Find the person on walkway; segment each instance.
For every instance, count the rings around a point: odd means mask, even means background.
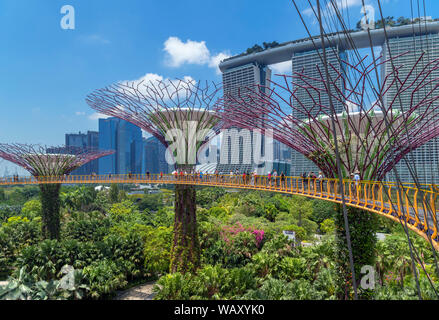
[[[324,177],[322,172],[320,170],[318,177],[317,176],[319,188],[319,192],[322,192],[323,190],[323,179]]]
[[[310,171],[308,178],[309,176],[310,189],[313,190],[314,190],[315,180],[316,182],[316,176],[313,172],[312,170],[311,173]]]
[[[278,186],[277,176],[277,172],[275,169],[273,172],[273,179],[275,188],[279,187]]]
[[[280,176],[281,182],[281,188],[285,188],[286,190],[286,182],[285,184],[286,177],[283,171],[282,171]]]
[[[160,175],[160,180],[163,180],[163,173],[161,170]]]
[[[271,188],[271,180],[272,176],[271,172],[272,171],[268,172],[268,183]]]
[[[302,180],[303,188],[304,189],[306,190],[308,186],[308,180],[307,175],[304,171],[301,176]]]
[[[357,170],[355,173],[354,171],[354,178],[355,190],[354,194],[358,199],[358,195],[360,186],[360,174]]]

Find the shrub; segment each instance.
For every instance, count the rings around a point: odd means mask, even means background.
[[[271,275],[278,262],[276,255],[270,254],[266,252],[260,252],[258,253],[252,257],[251,266],[254,271],[255,269],[256,275],[260,278],[264,278]]]
[[[283,280],[275,279],[270,277],[263,282],[260,288],[256,289],[250,290],[242,296],[242,299],[249,300],[289,300],[293,298],[293,294],[292,292],[293,288],[292,284],[287,282]]]
[[[334,233],[335,229],[335,221],[332,219],[325,219],[320,225],[320,229],[323,233],[327,234],[331,234]]]
[[[89,266],[85,267],[83,271],[87,284],[90,289],[90,298],[96,299],[111,296],[117,289],[122,288],[127,285],[126,277],[123,271],[115,262],[108,259],[103,260],[94,262]]]
[[[276,267],[276,277],[283,280],[290,281],[297,279],[305,279],[310,280],[311,276],[307,267],[307,260],[301,257],[294,258],[292,257],[284,257],[279,263]]]
[[[197,190],[197,194],[196,199],[197,205],[199,205],[203,207],[208,209],[215,203],[223,196],[227,193],[226,192],[223,188],[202,188],[204,189]]]
[[[144,210],[151,211],[157,211],[161,208],[163,207],[163,195],[159,193],[155,194],[148,194],[150,195],[145,194],[142,199],[138,204],[139,210],[144,211]]]
[[[122,237],[112,234],[105,239],[103,245],[105,252],[105,256],[118,264],[129,278],[143,277],[145,272],[144,263],[145,259],[144,250],[144,243],[140,234],[130,233],[126,236]]]
[[[189,273],[184,274],[178,273],[168,274],[160,278],[154,286],[152,291],[156,293],[154,300],[190,300],[194,293],[194,288],[192,280],[193,276]]]
[[[319,273],[318,272],[317,277],[313,284],[315,289],[323,293],[323,292],[326,293],[325,298],[328,299],[335,299],[336,287],[335,276],[335,272],[334,268],[327,269],[325,268],[326,269],[321,269]]]
[[[279,257],[288,256],[296,256],[299,252],[300,248],[294,248],[292,241],[282,234],[278,234],[268,241],[265,242],[263,246],[261,251],[269,254],[273,254]]]
[[[164,227],[168,227],[173,226],[174,218],[174,212],[173,208],[167,207],[165,208],[160,208],[158,211],[145,214],[145,223],[146,223],[155,227],[164,226]]]
[[[306,230],[302,227],[293,224],[288,226],[287,226],[283,229],[286,231],[294,231],[295,233],[296,241],[300,243],[300,241],[307,239],[307,234]]]
[[[290,282],[269,277],[262,284],[258,289],[250,290],[242,296],[243,299],[256,300],[315,300],[322,299],[323,295],[320,291],[315,290],[310,282],[305,280],[294,280]]]
[[[9,205],[1,204],[0,207],[0,223],[5,222],[11,217],[14,216],[18,216],[21,214],[22,206],[18,205]]]
[[[45,240],[37,244],[27,247],[23,249],[17,259],[17,266],[20,268],[24,266],[27,266],[29,273],[38,278],[46,280],[56,279],[57,274],[60,272],[62,267],[66,264],[72,265],[79,262],[77,258],[81,251],[80,243],[75,240],[60,241],[54,240]]]
[[[269,204],[266,205],[264,211],[264,217],[268,220],[272,222],[274,222],[276,218],[279,213],[279,211],[274,204],[269,203]]]
[[[82,299],[89,288],[83,283],[84,279],[82,270],[76,270],[70,266],[67,265],[62,268],[60,275],[60,280],[42,281],[36,281],[36,278],[26,272],[26,267],[21,268],[16,278],[9,277],[8,284],[2,287],[0,285],[0,300],[37,300],[60,299]]]
[[[237,225],[223,227],[223,229],[221,233],[223,240],[227,242],[228,243],[233,243],[237,235],[238,236],[246,232],[252,234],[254,237],[254,243],[258,249],[259,248],[260,248],[264,239],[264,231],[262,230],[258,230],[252,227],[244,228],[239,222],[235,224]],[[247,244],[251,245],[250,243]]]
[[[41,218],[36,218],[31,221],[27,217],[14,216],[9,218],[5,224],[4,222],[0,230],[0,273],[4,273],[9,274],[13,264],[21,250],[26,247],[34,244],[41,240],[42,236],[41,231]]]
[[[208,211],[208,215],[220,219],[225,220],[228,216],[228,211],[224,207],[220,207],[216,206],[215,207],[211,207]]]
[[[154,287],[154,290],[157,294],[154,299],[159,300],[202,299],[237,299],[248,290],[256,288],[256,280],[254,272],[248,268],[225,269],[218,266],[207,265],[201,269],[194,275],[187,273],[183,275],[180,273],[169,274],[160,278]]]
[[[241,268],[225,269],[218,266],[215,266],[208,265],[198,271],[196,275],[192,279],[196,294],[193,298],[204,299],[236,299],[250,289],[256,287],[256,280],[254,272],[249,268]]]
[[[28,200],[23,206],[21,210],[21,212],[22,216],[32,219],[38,216],[41,216],[42,205],[40,200]]]
[[[120,203],[116,203],[112,205],[109,211],[110,218],[115,222],[119,222],[123,220],[130,219],[132,214],[134,213],[138,213],[135,206],[131,201],[127,200],[124,201]]]
[[[80,219],[75,219],[65,224],[62,231],[63,238],[71,239],[75,239],[79,241],[101,241],[108,234],[111,221],[107,218],[85,218]]]
[[[146,270],[144,271],[154,274],[161,274],[165,273],[169,271],[170,263],[170,256],[172,241],[172,228],[160,227],[154,229],[150,228],[150,229],[146,237],[144,248],[144,254],[145,258],[144,263]]]
[[[224,297],[228,299],[237,299],[250,289],[256,288],[257,280],[255,272],[252,268],[248,267],[242,268],[234,268],[228,270],[228,276],[226,282],[223,287],[224,292],[223,293]]]

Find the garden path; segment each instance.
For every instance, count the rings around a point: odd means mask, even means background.
[[[136,286],[124,291],[118,293],[116,297],[115,296],[115,300],[152,300],[155,294],[154,294],[152,290],[153,286],[155,283],[155,281],[151,282],[150,282]]]

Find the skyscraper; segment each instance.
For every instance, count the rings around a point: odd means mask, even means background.
[[[396,67],[402,67],[398,71],[399,76],[402,80],[408,77],[408,82],[414,81],[417,74],[429,63],[439,58],[439,34],[427,34],[419,36],[399,37],[389,39],[390,53],[393,58],[393,65]],[[439,177],[438,171],[439,167],[439,139],[435,138],[422,146],[409,153],[405,158],[409,164],[408,168],[404,159],[399,162],[396,167],[400,179],[405,182],[414,182],[409,170],[410,167],[417,176],[421,183],[435,183]],[[412,97],[412,90],[407,90],[399,94],[399,96],[393,103],[393,108],[398,108],[404,111],[411,105],[415,105],[421,102],[419,97],[415,95]],[[384,98],[384,103],[387,108],[398,90],[397,84],[394,83]],[[439,79],[439,70],[436,69],[431,72],[427,79],[419,79],[416,83],[428,83],[432,80]],[[386,62],[382,68],[382,77],[383,79],[393,71],[392,63]],[[428,96],[428,94],[437,85],[437,81],[426,85],[420,90],[426,90],[419,96]],[[390,58],[388,47],[385,43],[383,46],[383,59],[386,60]],[[425,53],[416,70],[410,76],[410,71],[421,56],[422,53]],[[395,182],[395,177],[392,170],[387,177]],[[435,117],[439,121],[439,114],[432,114],[431,117]],[[391,74],[389,80],[389,84],[391,80]],[[425,106],[421,111],[425,110]]]
[[[116,150],[115,154],[99,159],[99,174],[127,174],[129,173],[138,174],[142,173],[142,161],[143,149],[142,132],[140,128],[128,122],[114,117],[104,119],[99,119],[99,149]]]
[[[99,133],[94,131],[87,131],[87,134],[81,132],[77,133],[67,134],[65,136],[65,146],[69,148],[73,148],[84,149],[88,148],[99,149]],[[70,174],[75,175],[89,175],[93,173],[99,173],[99,160],[94,160],[75,170]]]
[[[143,150],[143,170],[142,168],[143,173],[148,172],[152,174],[157,174],[161,172],[165,174],[169,173],[169,166],[166,160],[166,147],[155,137],[153,136],[143,140],[144,145]]]
[[[311,78],[321,79],[319,71],[323,73],[325,68],[322,62],[322,49],[318,51],[315,50],[306,52],[294,53],[292,59],[292,69],[293,75],[297,72],[305,75]],[[318,108],[315,107],[315,103],[313,99],[317,99],[317,93],[298,87],[295,93],[297,99],[293,99],[293,117],[298,119],[303,118],[307,119],[303,114],[295,109],[305,106],[314,117],[319,114]],[[307,159],[304,155],[292,149],[291,154],[291,176],[297,176],[312,171],[316,174],[319,170],[318,167],[311,161]],[[336,47],[326,49],[327,62],[333,67],[329,67],[329,74],[331,79],[336,79],[339,73],[343,73],[344,67],[342,61],[346,61],[347,57],[346,53],[340,50]],[[309,84],[317,88],[322,88],[322,83],[311,79],[306,78],[307,84],[303,80],[297,79],[293,80],[298,84],[305,85]],[[333,99],[334,108],[336,113],[341,113],[344,109],[344,104]],[[330,107],[329,96],[325,95],[320,95],[321,105]],[[343,89],[343,83],[340,77],[336,86]]]
[[[256,136],[247,130],[243,130],[239,128],[231,128],[224,131],[221,138],[221,142],[220,161],[217,166],[217,170],[224,173],[237,170],[240,172],[253,171],[255,167],[255,157],[253,148],[256,141]],[[266,66],[260,65],[256,63],[251,63],[224,71],[222,75],[223,81],[223,90],[225,95],[238,95],[239,91],[244,97],[246,88],[256,86],[254,85],[270,86],[268,81],[271,77],[271,70]],[[264,156],[264,139],[262,136],[261,147],[261,156]]]

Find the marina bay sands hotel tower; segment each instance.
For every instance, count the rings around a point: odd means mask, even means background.
[[[316,73],[316,65],[324,67],[319,53],[322,49],[320,36],[304,39],[283,43],[278,46],[260,52],[235,56],[222,61],[219,66],[223,74],[223,91],[233,94],[240,88],[256,84],[266,85],[271,75],[269,66],[280,62],[291,61],[291,69],[293,73],[298,71],[303,72],[311,77]],[[403,78],[407,76],[422,52],[425,52],[421,67],[429,62],[439,58],[439,22],[432,21],[394,27],[386,27],[389,44],[388,48],[383,28],[371,31],[372,45],[377,48],[381,47],[384,58],[391,56],[396,57],[403,53],[410,52],[395,59],[393,64],[404,67],[399,70],[399,75]],[[400,179],[405,182],[414,182],[410,172],[416,173],[420,183],[439,183],[439,139],[435,139],[410,153],[396,167]],[[344,70],[343,61],[347,61],[353,43],[357,49],[369,48],[370,44],[367,32],[361,31],[350,32],[349,39],[344,33],[328,35],[325,40],[328,61],[340,72]],[[249,153],[254,142],[253,137],[239,136],[238,152],[231,152],[233,141],[228,137],[222,141],[220,156],[221,160],[216,169],[225,173],[236,170],[241,171],[254,170],[255,166],[243,163],[245,156],[253,158],[253,152]],[[318,168],[301,154],[292,150],[290,170],[285,173],[295,176],[312,171],[318,172]],[[314,106],[312,100],[305,91],[298,89],[297,95],[304,105]],[[397,103],[394,107],[409,105],[412,93],[408,92],[400,95]],[[386,63],[381,66],[381,79],[392,71],[391,63]],[[435,70],[430,74],[431,79],[439,78],[439,70]],[[337,113],[343,110],[343,103],[334,105]],[[388,180],[394,180],[393,173],[389,173]],[[333,79],[336,73],[332,70],[330,75]],[[396,92],[397,87],[390,89],[389,96],[392,91]],[[384,96],[384,102],[387,106],[389,102]],[[433,89],[428,85],[427,92]],[[431,115],[437,117],[439,122],[439,115]]]

